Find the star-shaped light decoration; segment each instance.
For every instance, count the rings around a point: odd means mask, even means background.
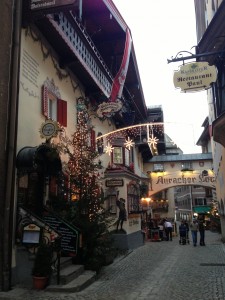
[[[133,140],[129,139],[131,138],[129,136],[127,140],[126,139],[124,144],[126,148],[128,148],[129,151],[130,149],[130,148],[134,146],[135,142],[134,144]]]
[[[157,142],[160,140],[158,139],[157,138],[153,136],[153,133],[151,137],[149,137],[148,142],[149,147],[152,148],[150,147],[156,148]]]
[[[108,141],[107,145],[104,150],[106,150],[104,151],[110,155],[114,148],[112,146]]]

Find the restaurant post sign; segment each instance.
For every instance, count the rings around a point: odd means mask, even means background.
[[[173,80],[175,88],[180,88],[182,92],[192,92],[205,90],[210,88],[211,87],[211,83],[216,81],[217,77],[217,70],[215,66],[214,65],[210,66],[207,62],[191,62],[193,63],[188,63],[183,65],[179,67],[179,70],[175,71],[174,70],[174,75]]]

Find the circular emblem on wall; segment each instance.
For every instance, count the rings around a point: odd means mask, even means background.
[[[58,125],[56,121],[47,120],[46,122],[41,125],[40,134],[41,132],[41,138],[44,138],[49,139],[55,136],[57,136],[58,130]]]

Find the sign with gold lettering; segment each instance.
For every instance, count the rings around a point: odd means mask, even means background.
[[[206,62],[193,62],[195,63],[190,63],[180,66],[179,70],[174,72],[174,75],[173,80],[175,88],[180,88],[182,92],[192,92],[201,91],[207,89],[211,87],[211,83],[216,81],[217,77],[217,70],[215,66],[211,66]]]
[[[184,172],[178,171],[171,174],[170,175],[165,173],[165,175],[159,175],[153,172],[150,172],[149,178],[150,180],[149,197],[163,190],[176,186],[193,185],[198,186],[202,186],[211,188],[215,188],[215,178],[213,173],[208,171],[208,175],[204,175],[201,171],[201,173],[193,171]]]
[[[109,179],[111,180],[106,180],[106,186],[108,187],[123,186],[123,179]]]
[[[113,102],[104,102],[100,104],[99,105],[97,109],[97,116],[100,118],[109,118],[111,117],[122,108],[122,103],[121,101],[117,99],[117,101]]]

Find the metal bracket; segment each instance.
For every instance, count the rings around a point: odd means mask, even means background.
[[[218,55],[225,53],[225,50],[221,51],[213,52],[202,53],[200,54],[194,54],[188,51],[182,51],[178,52],[176,56],[174,57],[176,58],[171,57],[171,59],[167,59],[167,62],[168,64],[172,62],[183,61],[197,58],[202,57]],[[189,56],[183,56],[183,53],[188,53],[191,55]]]

